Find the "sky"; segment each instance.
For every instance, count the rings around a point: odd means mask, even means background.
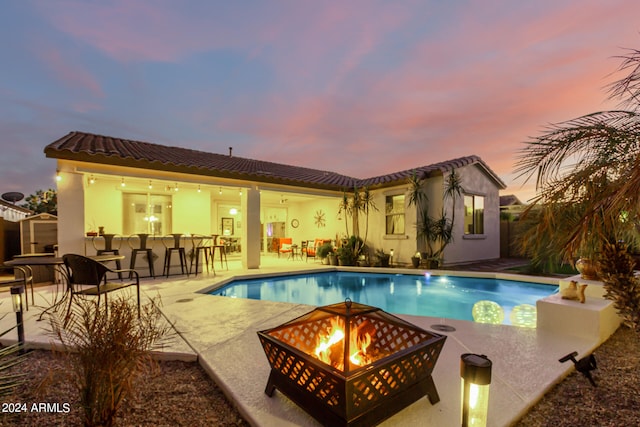
[[[328,170],[362,179],[470,155],[479,155],[508,186],[501,194],[515,194],[525,203],[536,190],[513,173],[519,151],[548,125],[598,111],[617,108],[617,102],[607,99],[606,85],[623,76],[616,72],[627,49],[640,49],[640,3],[636,0],[447,0],[335,0],[183,0],[40,0],[0,0],[0,193],[16,191],[29,195],[40,189],[55,188],[55,160],[44,157],[44,147],[73,130],[224,154],[232,147],[235,156]]]

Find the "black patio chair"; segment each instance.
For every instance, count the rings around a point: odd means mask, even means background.
[[[73,254],[64,254],[63,259],[64,263],[68,270],[68,281],[69,305],[66,317],[70,312],[74,295],[94,296],[98,296],[98,306],[100,303],[100,298],[104,293],[105,304],[108,311],[108,293],[136,285],[137,299],[138,317],[140,317],[140,298],[139,275],[135,270],[128,269],[120,270],[114,270],[101,263],[81,255]],[[108,282],[106,275],[108,272],[115,273],[130,273],[130,280],[122,282]]]

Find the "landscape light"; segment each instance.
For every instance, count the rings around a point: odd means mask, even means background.
[[[23,286],[11,286],[10,292],[13,304],[13,309],[16,314],[16,320],[18,336],[18,341],[20,348],[19,353],[22,354],[24,353],[24,346],[25,342],[24,335],[23,314],[22,295],[24,292]]]
[[[462,390],[461,395],[461,405],[462,427],[483,427],[487,425],[487,419],[492,362],[484,355],[479,355],[468,353],[461,355],[460,370]]]

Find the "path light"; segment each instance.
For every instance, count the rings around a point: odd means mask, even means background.
[[[14,312],[16,313],[16,319],[18,335],[18,341],[20,348],[20,354],[24,354],[24,346],[25,342],[24,337],[23,312],[22,295],[24,292],[23,286],[12,286],[10,290],[11,297],[12,299]]]
[[[461,397],[461,403],[462,427],[482,427],[487,425],[487,419],[492,362],[484,355],[479,355],[466,353],[461,356],[460,370],[462,390]]]

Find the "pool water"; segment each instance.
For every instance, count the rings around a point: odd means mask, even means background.
[[[416,315],[464,320],[474,320],[472,312],[474,305],[479,301],[490,301],[501,307],[504,313],[504,324],[510,324],[511,313],[514,308],[523,304],[535,307],[537,300],[558,292],[558,286],[498,279],[476,278],[453,276],[441,276],[338,272],[327,272],[299,275],[283,276],[233,281],[209,294],[231,297],[305,304],[319,306],[337,303],[349,298],[353,301],[377,307],[391,313]]]

